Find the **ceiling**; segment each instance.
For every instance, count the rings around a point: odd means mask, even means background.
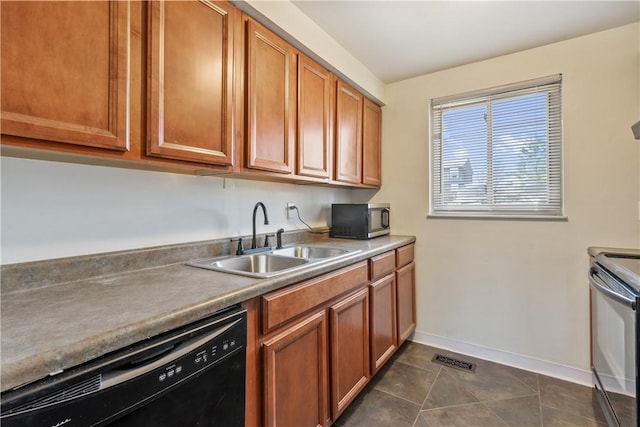
[[[432,72],[499,56],[640,21],[640,1],[467,1],[403,1],[335,0],[329,1],[307,0],[295,0],[291,2],[308,16],[383,82],[389,83]]]

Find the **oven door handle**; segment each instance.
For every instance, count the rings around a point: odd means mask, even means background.
[[[633,298],[628,298],[622,295],[614,290],[608,285],[598,277],[598,271],[592,266],[589,272],[589,280],[592,286],[597,290],[601,292],[606,296],[613,300],[622,304],[630,308],[635,311],[636,309],[636,302]]]

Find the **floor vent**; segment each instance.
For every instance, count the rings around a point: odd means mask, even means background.
[[[433,357],[432,362],[441,364],[445,366],[461,370],[467,372],[475,373],[476,364],[468,362],[463,361],[449,357],[437,354]]]

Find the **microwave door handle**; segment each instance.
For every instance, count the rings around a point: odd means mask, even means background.
[[[381,220],[381,224],[384,229],[390,228],[389,227],[390,220],[389,222],[390,211],[388,208],[384,208],[383,207],[381,216],[382,216]]]
[[[620,294],[612,289],[604,282],[598,278],[597,270],[592,267],[589,272],[589,280],[591,284],[596,290],[600,291],[606,296],[613,300],[622,304],[630,308],[635,311],[636,309],[636,304],[635,300],[626,297]]]

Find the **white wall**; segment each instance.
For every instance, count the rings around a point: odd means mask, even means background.
[[[286,218],[285,207],[287,202],[295,202],[299,207],[302,219],[314,227],[326,225],[330,218],[330,204],[369,196],[361,190],[334,189],[315,186],[305,186],[185,175],[2,157],[0,161],[1,191],[1,263],[4,264],[203,240],[251,234],[252,212],[255,202],[262,201],[267,206],[270,225],[263,225],[261,212],[257,216],[257,233],[274,232],[282,226],[285,230],[304,229],[304,225],[296,220]]]
[[[640,189],[640,142],[634,140],[630,128],[640,117],[639,25],[635,24],[595,34],[427,75],[388,85],[383,113],[383,188],[375,197],[376,201],[389,201],[393,209],[393,232],[416,234],[418,321],[416,339],[441,345],[532,369],[545,370],[580,381],[586,381],[589,364],[587,246],[640,247],[638,204]],[[428,181],[429,102],[431,98],[460,93],[555,74],[563,73],[564,185],[567,222],[499,220],[427,219],[429,192]]]

